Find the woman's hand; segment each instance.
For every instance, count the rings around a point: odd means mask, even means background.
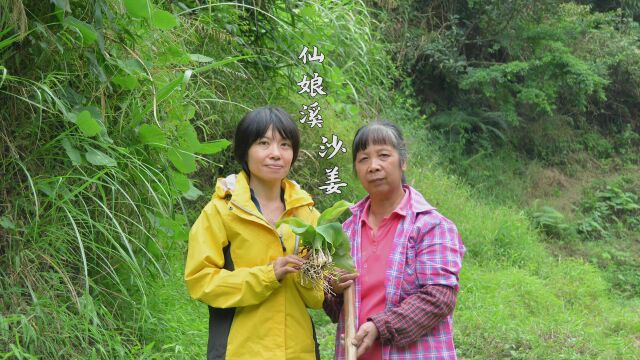
[[[372,346],[374,342],[378,337],[379,333],[377,328],[373,322],[369,321],[361,325],[353,339],[352,344],[357,347],[357,357],[359,357],[367,351]]]
[[[354,280],[359,274],[357,273],[350,273],[345,270],[341,269],[336,270],[337,275],[337,279],[331,283],[332,290],[336,295],[343,294],[344,290],[353,284]]]
[[[286,256],[277,258],[273,265],[275,275],[277,280],[281,281],[287,273],[293,273],[298,272],[299,267],[303,264],[305,260],[297,256],[293,255]]]

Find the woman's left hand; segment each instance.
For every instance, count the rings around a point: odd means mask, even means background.
[[[357,357],[359,357],[363,354],[372,346],[374,342],[378,337],[379,333],[377,328],[373,322],[369,321],[361,325],[353,339],[351,343],[357,347]]]

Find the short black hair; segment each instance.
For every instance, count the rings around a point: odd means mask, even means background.
[[[297,128],[291,117],[286,111],[278,107],[266,106],[254,109],[245,115],[237,125],[234,137],[234,157],[241,165],[246,174],[250,176],[247,159],[249,149],[256,141],[264,136],[271,126],[282,138],[290,141],[292,146],[293,152],[292,167],[298,156],[300,144],[300,136]]]
[[[408,153],[406,143],[399,127],[389,121],[383,120],[376,120],[363,126],[357,130],[352,144],[353,170],[355,173],[355,165],[358,152],[366,150],[370,144],[377,145],[390,145],[398,151],[401,166],[407,161]],[[402,176],[402,182],[407,183],[404,174]]]

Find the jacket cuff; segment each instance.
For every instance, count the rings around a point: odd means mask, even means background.
[[[277,279],[275,275],[275,269],[274,267],[271,263],[270,265],[266,265],[264,268],[264,276],[263,278],[266,284],[265,284],[268,290],[273,290],[279,287],[281,284]]]
[[[377,328],[380,341],[383,343],[389,342],[391,340],[391,336],[388,331],[385,325],[385,313],[378,313],[367,318],[367,321],[371,321]]]
[[[314,288],[314,283],[309,280],[304,278],[302,274],[300,272],[296,272],[294,277],[294,281],[295,281],[297,285],[299,285],[304,288],[310,289]]]

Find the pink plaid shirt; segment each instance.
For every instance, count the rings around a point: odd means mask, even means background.
[[[420,193],[408,185],[403,185],[405,191],[409,191],[411,201],[407,213],[398,226],[387,262],[385,284],[386,292],[385,313],[399,306],[404,300],[413,295],[417,296],[423,287],[430,285],[445,285],[458,291],[458,275],[465,250],[454,224],[435,210]],[[452,313],[443,319],[411,344],[395,344],[383,341],[383,360],[456,359],[452,330]],[[361,269],[361,231],[360,220],[369,199],[366,197],[351,208],[352,215],[342,226],[351,241],[351,254],[357,269]],[[344,348],[340,341],[341,336],[344,332],[344,319],[341,313],[337,330],[335,359],[340,360],[344,359]],[[359,282],[356,278],[355,285],[356,308],[359,309],[361,298]],[[358,323],[358,311],[356,311],[356,323]]]

